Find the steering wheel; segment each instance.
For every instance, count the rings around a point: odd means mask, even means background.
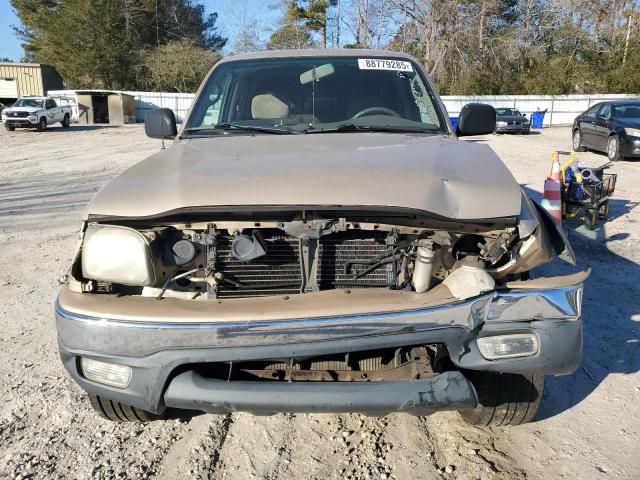
[[[386,115],[390,115],[398,117],[402,117],[399,113],[389,108],[383,107],[379,107],[375,106],[373,107],[369,107],[362,110],[353,115],[352,118],[353,119],[371,115],[375,113],[380,113]]]

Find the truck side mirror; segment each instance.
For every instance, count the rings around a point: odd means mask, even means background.
[[[459,136],[469,136],[493,133],[495,131],[496,119],[496,113],[494,108],[490,105],[479,103],[471,103],[464,106],[460,112],[458,119],[458,124],[456,134]]]
[[[167,108],[160,108],[151,111],[146,114],[144,123],[145,125],[145,132],[148,137],[165,140],[166,139],[173,139],[177,134],[176,118],[172,110]]]

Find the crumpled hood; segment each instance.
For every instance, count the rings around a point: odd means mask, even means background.
[[[187,207],[240,206],[346,206],[397,207],[420,210],[451,219],[466,220],[516,216],[520,212],[521,190],[515,179],[504,164],[488,146],[449,137],[385,133],[334,133],[298,135],[229,135],[180,141],[169,148],[151,156],[128,169],[100,190],[88,206],[87,215],[134,217],[152,216]]]

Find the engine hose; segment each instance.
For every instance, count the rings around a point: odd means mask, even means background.
[[[352,276],[353,279],[357,279],[370,273],[375,270],[381,266],[391,263],[394,265],[394,271],[397,277],[397,268],[396,261],[402,258],[402,254],[396,254],[391,258],[385,258],[374,264],[370,266],[361,272],[357,273]]]
[[[218,272],[216,278],[239,289],[250,290],[275,289],[280,288],[300,288],[300,284],[280,284],[258,285],[253,285],[245,284],[235,280],[233,280],[224,276]]]

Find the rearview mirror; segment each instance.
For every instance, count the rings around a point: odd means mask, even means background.
[[[496,113],[494,108],[490,105],[478,103],[471,103],[464,106],[460,112],[458,119],[458,124],[456,134],[459,136],[469,136],[493,133],[495,131],[496,119]]]
[[[160,108],[151,111],[146,114],[144,123],[145,125],[145,132],[148,137],[165,140],[166,139],[173,139],[177,134],[176,118],[172,110],[167,108]]]

